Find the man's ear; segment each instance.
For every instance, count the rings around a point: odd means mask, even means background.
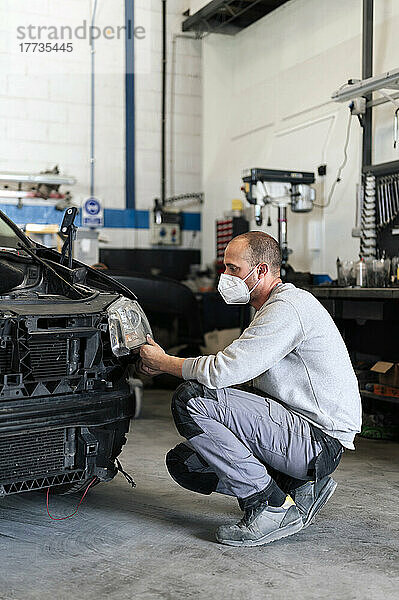
[[[261,263],[259,266],[259,275],[265,276],[269,271],[268,265],[265,263]]]

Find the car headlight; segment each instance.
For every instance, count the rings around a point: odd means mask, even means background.
[[[137,301],[122,297],[109,306],[107,311],[112,352],[118,357],[128,355],[130,351],[138,348],[145,343],[147,334],[152,335],[151,328],[144,312]]]

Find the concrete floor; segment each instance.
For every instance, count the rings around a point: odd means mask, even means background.
[[[399,444],[359,439],[356,453],[347,452],[336,475],[339,485],[335,494],[311,527],[289,538],[264,547],[240,549],[219,545],[214,541],[213,532],[220,523],[237,520],[239,512],[235,499],[214,495],[200,496],[179,488],[169,477],[164,466],[164,454],[178,439],[169,412],[169,392],[146,390],[143,418],[132,425],[129,441],[121,458],[126,469],[134,474],[138,486],[133,491],[119,474],[113,482],[101,485],[90,491],[77,516],[68,521],[51,522],[46,514],[44,494],[35,493],[10,497],[0,502],[0,599],[5,600],[18,599],[63,600],[69,598],[122,600],[126,599],[167,600],[226,598],[233,600],[295,599],[370,600],[399,598]],[[70,513],[76,504],[76,497],[51,497],[52,514],[60,515]]]

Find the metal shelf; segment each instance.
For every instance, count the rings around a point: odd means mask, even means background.
[[[197,32],[200,37],[212,33],[219,33],[229,35],[234,35],[287,2],[289,0],[213,0],[200,10],[194,14],[189,16],[182,24],[182,29],[184,32],[191,31]]]
[[[374,400],[383,401],[395,404],[399,404],[399,398],[387,396],[379,395],[373,393],[366,390],[360,390],[360,395],[366,398],[369,398]]]
[[[40,173],[38,174],[26,173],[0,172],[0,184],[9,184],[13,183],[17,184],[50,185],[72,185],[76,184],[76,179],[73,177],[66,177],[52,173]]]
[[[308,290],[317,297],[330,298],[347,298],[381,300],[379,299],[390,300],[399,300],[399,287],[373,288],[351,288],[353,287],[342,288],[333,286],[329,287],[317,286],[313,286]]]
[[[399,173],[399,160],[387,162],[385,163],[381,163],[374,165],[364,165],[362,169],[363,173],[368,174],[372,174],[378,177]]]

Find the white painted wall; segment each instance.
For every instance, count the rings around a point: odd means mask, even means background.
[[[200,10],[210,3],[209,0],[185,0],[186,10],[188,9],[190,10],[190,14],[193,15]]]
[[[240,197],[241,171],[248,167],[259,167],[316,171],[320,163],[328,164],[324,187],[319,177],[316,185],[319,202],[323,202],[336,176],[337,169],[342,160],[348,113],[347,107],[330,101],[331,94],[349,78],[361,76],[361,29],[362,17],[360,0],[292,0],[233,38],[213,34],[203,39],[203,83],[204,97],[203,178],[206,201],[203,229],[203,263],[213,262],[215,255],[214,220],[231,207],[231,198]],[[289,245],[295,251],[290,261],[295,269],[335,275],[335,262],[338,254],[342,259],[357,257],[359,241],[350,237],[354,225],[356,185],[360,176],[361,130],[354,116],[351,131],[348,162],[329,208],[324,211],[316,208],[310,215],[289,214]],[[399,66],[399,44],[397,37],[399,22],[399,2],[395,0],[378,0],[376,4],[375,51],[375,74]],[[399,154],[392,145],[393,108],[386,106],[375,111],[375,162],[399,159]],[[274,223],[268,233],[277,236],[275,211],[272,216]]]
[[[90,50],[88,40],[73,40],[74,51],[70,53],[21,53],[18,44],[25,40],[17,40],[17,26],[80,26],[85,19],[90,24],[92,0],[0,0],[0,171],[39,171],[59,165],[63,173],[75,176],[78,182],[71,191],[78,202],[89,195],[90,167]],[[136,41],[136,208],[149,209],[160,192],[161,96],[161,2],[157,0],[135,0],[135,26],[144,26],[147,31],[146,39]],[[125,205],[125,40],[123,34],[119,40],[100,39],[96,43],[96,193],[103,201],[106,208],[124,209]],[[176,93],[173,112],[174,137],[168,139],[168,148],[174,150],[175,159],[173,167],[169,164],[168,175],[173,174],[175,193],[198,191],[201,187],[201,42],[178,38],[176,42]],[[125,25],[124,0],[98,0],[96,23],[98,27]],[[148,230],[110,229],[105,232],[113,247],[148,246]],[[168,55],[172,61],[173,33],[180,32],[184,0],[168,0]],[[190,231],[184,238],[191,246],[192,236]],[[168,100],[169,126],[171,122],[170,96]],[[167,82],[171,85],[171,61]],[[195,245],[199,244],[199,236],[195,236]]]

